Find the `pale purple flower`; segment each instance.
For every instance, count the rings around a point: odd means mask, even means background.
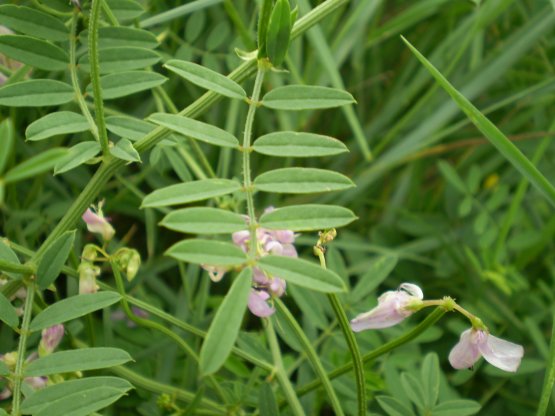
[[[415,310],[410,307],[419,304],[423,298],[423,291],[416,285],[408,283],[403,283],[397,291],[387,291],[378,298],[378,305],[368,312],[360,314],[351,321],[351,327],[354,332],[358,332],[369,329],[377,329],[390,327],[399,323],[412,314]]]
[[[41,336],[41,340],[39,344],[38,352],[40,357],[50,354],[57,348],[61,341],[63,337],[64,333],[64,327],[62,324],[58,324],[51,327],[42,330]]]
[[[108,220],[103,214],[101,209],[101,205],[100,203],[96,213],[89,207],[82,216],[82,218],[87,225],[88,232],[96,233],[101,235],[105,241],[110,241],[113,237],[115,233],[114,229],[111,225]]]
[[[484,330],[471,328],[462,333],[459,341],[451,351],[449,355],[449,361],[455,369],[464,369],[471,368],[481,356],[492,365],[502,370],[510,372],[516,372],[519,366],[524,353],[523,346],[493,336]]]
[[[251,312],[255,315],[259,317],[267,317],[271,315],[275,312],[275,309],[268,304],[268,300],[271,296],[265,291],[261,291],[254,289],[252,289],[249,295],[248,302],[248,307]]]

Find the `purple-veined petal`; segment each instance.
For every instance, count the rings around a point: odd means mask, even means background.
[[[472,330],[468,329],[461,334],[459,342],[454,346],[449,355],[449,363],[456,369],[466,369],[472,367],[481,356],[478,346],[474,341],[473,337]]]

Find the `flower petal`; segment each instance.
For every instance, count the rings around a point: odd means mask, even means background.
[[[407,311],[402,311],[402,306],[406,301],[411,299],[411,296],[403,292],[390,291],[381,295],[378,300],[379,304],[374,308],[368,312],[359,315],[350,322],[352,330],[358,332],[368,329],[377,329],[390,327],[399,323],[413,312]]]
[[[410,283],[402,283],[399,288],[405,291],[412,296],[417,298],[421,300],[425,297],[424,296],[422,289],[418,286],[414,284]]]
[[[472,335],[472,330],[468,329],[461,334],[459,342],[454,346],[449,355],[449,363],[456,369],[466,369],[472,367],[481,356],[478,346],[473,342]]]
[[[522,346],[490,335],[488,335],[485,343],[480,344],[479,347],[481,353],[488,362],[501,370],[511,372],[516,372],[519,366],[523,356],[524,350]]]
[[[248,306],[249,310],[255,315],[259,317],[267,317],[271,315],[275,312],[275,309],[268,304],[267,301],[270,297],[270,296],[267,292],[255,290],[254,289],[249,293]]]

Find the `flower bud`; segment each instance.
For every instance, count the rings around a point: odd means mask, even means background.
[[[85,261],[80,264],[78,268],[79,276],[79,294],[96,293],[98,289],[96,282],[96,278],[100,273],[100,267],[95,266],[91,263]]]
[[[88,244],[84,246],[81,257],[82,257],[82,259],[92,263],[96,260],[97,256],[97,247],[93,244]]]
[[[58,324],[51,327],[44,329],[41,334],[41,340],[39,344],[38,352],[40,357],[42,357],[51,354],[57,347],[60,343],[63,337],[64,333],[64,327],[62,324]]]
[[[139,269],[141,263],[141,259],[140,255],[138,251],[134,249],[122,248],[117,251],[113,257],[119,269],[124,272],[128,280],[131,281],[136,275]]]

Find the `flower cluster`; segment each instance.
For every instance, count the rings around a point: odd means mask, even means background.
[[[249,295],[248,304],[249,310],[255,315],[261,317],[267,317],[273,314],[275,310],[268,301],[270,301],[272,296],[280,297],[285,293],[286,287],[286,281],[276,276],[270,276],[260,269],[254,266],[253,271],[253,287]],[[290,230],[271,230],[259,227],[256,231],[256,239],[257,257],[262,257],[270,254],[293,257],[297,257],[297,252],[295,248],[294,243],[296,236],[294,232]],[[246,253],[248,252],[250,243],[250,233],[247,229],[232,234],[232,241]],[[220,281],[229,268],[211,265],[202,265],[214,282]],[[265,213],[270,212],[275,208],[270,207],[265,210]]]
[[[516,372],[519,366],[524,353],[523,346],[492,336],[481,321],[464,310],[460,306],[456,305],[455,309],[467,316],[472,321],[472,327],[462,333],[459,341],[451,351],[449,355],[449,361],[455,369],[467,369],[472,367],[482,355],[491,364],[502,370],[510,372]],[[422,291],[416,284],[404,283],[395,291],[387,291],[378,298],[378,305],[368,312],[359,315],[351,321],[351,329],[356,332],[369,329],[377,329],[390,327],[399,323],[416,311],[425,306],[440,305],[442,301],[423,301],[424,296]]]

